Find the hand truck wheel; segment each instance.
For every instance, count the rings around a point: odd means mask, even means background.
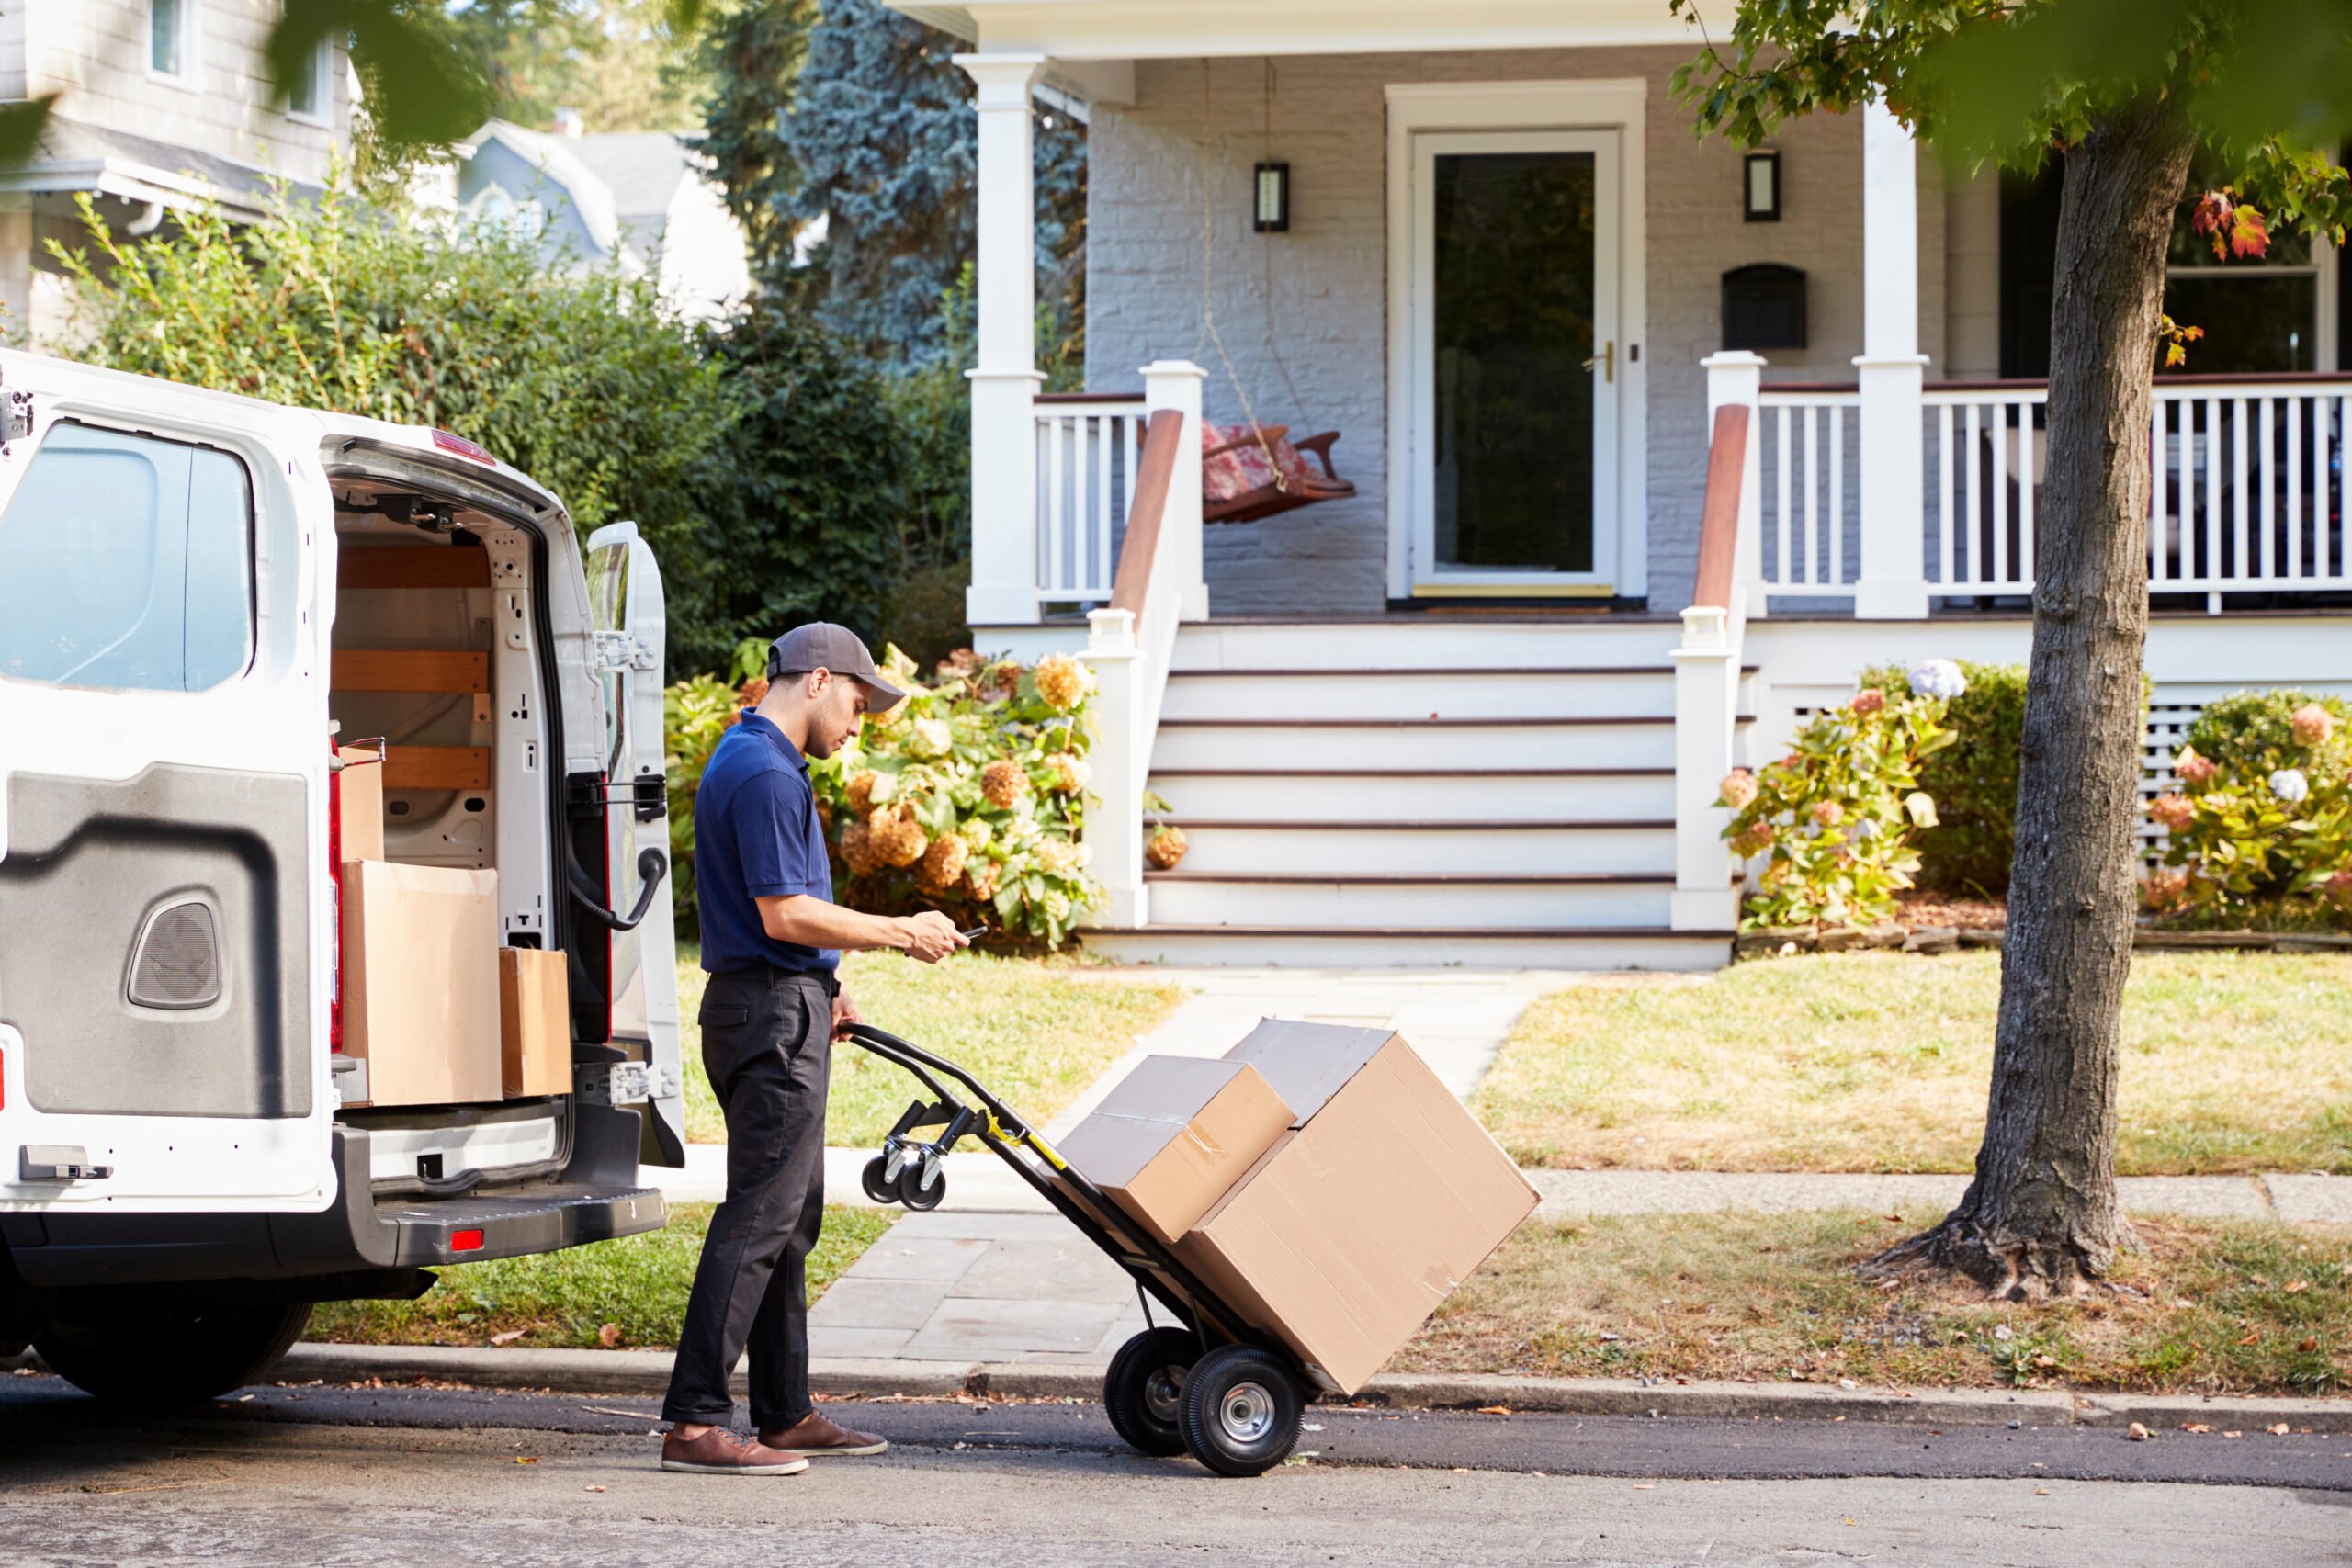
[[[1186,1443],[1181,1426],[1182,1395],[1186,1378],[1201,1349],[1193,1334],[1175,1327],[1156,1327],[1135,1335],[1115,1353],[1103,1381],[1103,1405],[1115,1432],[1133,1448],[1151,1457],[1170,1457],[1185,1452]]]
[[[926,1212],[937,1208],[946,1194],[945,1170],[935,1162],[910,1160],[901,1169],[896,1180],[896,1198],[910,1211]]]
[[[1255,1476],[1279,1464],[1294,1449],[1301,1429],[1306,1397],[1291,1367],[1272,1352],[1255,1346],[1227,1345],[1211,1351],[1193,1367],[1182,1388],[1181,1421],[1187,1450],[1208,1469],[1229,1477]]]
[[[876,1155],[861,1168],[861,1187],[865,1196],[876,1204],[888,1205],[899,1201],[899,1190],[895,1182],[887,1176],[887,1164],[885,1156]]]

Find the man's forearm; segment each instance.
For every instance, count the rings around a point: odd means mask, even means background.
[[[879,949],[908,950],[913,942],[904,921],[895,918],[867,914],[806,895],[761,898],[757,900],[764,930],[773,939],[807,947],[849,950]]]

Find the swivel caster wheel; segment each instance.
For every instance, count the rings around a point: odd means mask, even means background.
[[[861,1173],[861,1187],[865,1196],[875,1203],[886,1205],[897,1202],[899,1195],[897,1184],[888,1175],[886,1156],[877,1155],[864,1165]]]
[[[896,1179],[896,1194],[899,1201],[911,1211],[922,1212],[936,1209],[946,1194],[945,1172],[936,1161],[909,1161]]]

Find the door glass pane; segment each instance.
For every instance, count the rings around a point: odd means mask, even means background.
[[[44,439],[0,523],[0,675],[79,686],[198,691],[233,679],[248,663],[253,625],[252,497],[245,468],[226,454],[179,443],[61,423]]]
[[[1596,164],[1590,152],[1445,154],[1435,158],[1431,208],[1434,230],[1433,339],[1436,558],[1442,567],[1589,571],[1594,569],[1593,459],[1594,383],[1582,363],[1595,352]]]

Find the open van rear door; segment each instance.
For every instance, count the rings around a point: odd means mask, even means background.
[[[333,1196],[329,1022],[335,919],[326,840],[328,615],[317,591],[333,547],[331,496],[315,457],[319,426],[314,415],[19,354],[0,353],[0,1211],[151,1213],[322,1209]]]
[[[663,656],[666,624],[662,585],[656,559],[632,521],[598,528],[586,541],[584,558],[592,611],[594,662],[605,708],[607,860],[614,909],[632,910],[644,891],[639,855],[648,846],[670,853],[664,765]],[[673,922],[670,888],[664,886],[635,929],[611,932],[612,1044],[641,1055],[650,1071],[644,1163],[684,1165],[684,1099]]]

